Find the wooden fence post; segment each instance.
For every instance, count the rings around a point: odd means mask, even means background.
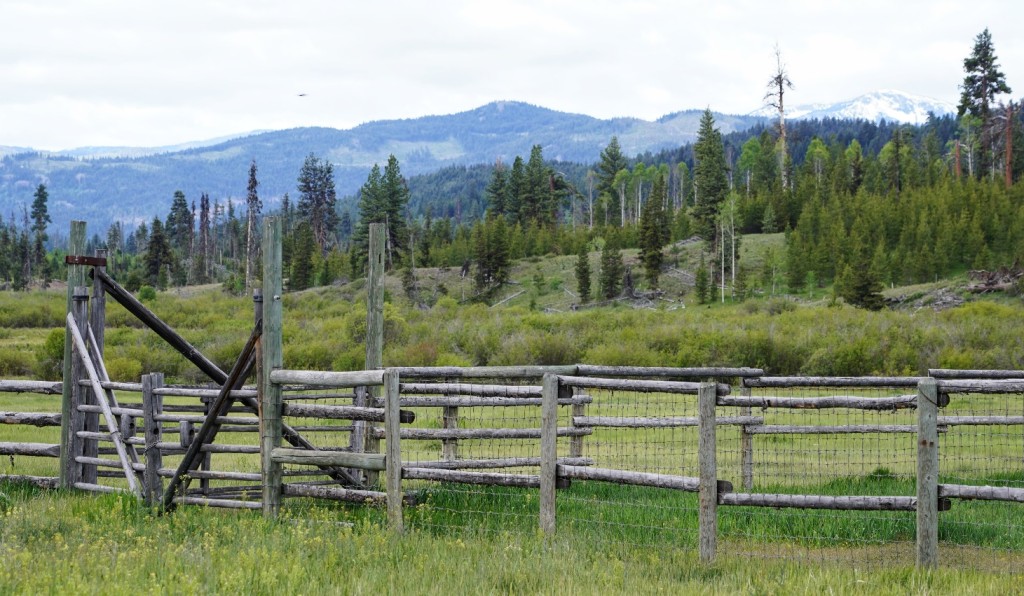
[[[390,528],[396,532],[402,532],[404,528],[403,517],[403,497],[401,484],[402,470],[400,427],[399,375],[397,371],[385,370],[383,375],[384,389],[385,421],[386,475],[385,482],[386,486],[388,519]]]
[[[77,430],[71,430],[73,419],[77,417],[77,403],[73,403],[72,393],[78,382],[78,377],[73,377],[72,364],[72,341],[70,329],[65,325],[65,332],[62,375],[63,381],[62,399],[60,476],[59,485],[63,488],[71,488],[78,479],[78,475],[73,472],[79,465],[74,458],[81,453],[74,452],[77,445]],[[86,282],[86,269],[84,265],[68,265],[67,278],[66,313],[72,312],[73,294],[76,287],[84,286]],[[86,223],[82,221],[72,221],[69,240],[69,255],[84,255],[86,243]]]
[[[271,371],[283,367],[282,332],[282,272],[281,221],[277,216],[265,218],[262,237],[263,257],[263,287],[264,295],[261,345],[263,349],[262,378],[260,385],[263,391],[259,398],[260,428],[261,432],[262,488],[263,514],[268,517],[277,517],[281,504],[283,478],[281,464],[273,461],[271,454],[273,449],[281,446],[282,434],[282,388],[270,380]]]
[[[365,363],[366,370],[375,370],[383,367],[384,316],[384,287],[386,226],[381,223],[369,223],[367,298],[367,321]],[[367,421],[365,431],[365,451],[369,453],[378,453],[380,449],[379,440],[373,430],[376,425]],[[364,471],[364,482],[368,485],[377,484],[377,472]],[[368,398],[371,403],[379,396],[379,390],[371,387],[368,391]]]
[[[145,458],[144,485],[143,493],[145,503],[150,506],[159,506],[163,498],[163,484],[159,471],[163,465],[161,452],[158,446],[162,439],[162,425],[155,417],[163,412],[163,397],[153,392],[164,385],[164,373],[152,373],[142,376],[142,397],[145,445],[144,454]]]
[[[749,492],[753,490],[753,470],[754,466],[753,457],[753,435],[749,433],[746,425],[741,425],[741,485],[744,491]],[[748,405],[740,408],[739,416],[751,416],[751,409]],[[741,395],[745,397],[749,397],[753,394],[749,387],[743,386],[741,390]]]
[[[936,381],[932,377],[918,382],[917,409],[918,432],[917,439],[917,504],[916,559],[918,568],[935,568],[938,563],[938,484],[939,462],[937,422],[938,404],[939,400]]]
[[[559,379],[556,375],[547,374],[543,376],[540,456],[541,459],[540,476],[540,490],[539,501],[540,509],[539,522],[541,531],[548,536],[554,535],[556,528],[556,493],[557,471],[557,427],[559,384]]]
[[[698,514],[699,524],[699,558],[704,563],[714,563],[717,546],[717,503],[718,497],[716,443],[716,417],[717,383],[701,383],[698,393],[698,425],[699,429],[698,448],[699,470],[699,510]]]
[[[455,406],[446,406],[442,408],[442,429],[458,429],[459,425],[459,408]],[[454,461],[458,459],[458,439],[442,439],[442,459],[445,461]]]
[[[569,446],[569,457],[578,458],[583,456],[583,447],[584,435],[579,435],[570,437]],[[571,421],[576,417],[581,417],[586,415],[586,404],[580,403],[571,405],[570,427],[576,427]]]
[[[76,345],[72,351],[72,368],[71,376],[73,383],[71,405],[72,410],[70,421],[68,443],[70,450],[68,477],[73,488],[75,483],[91,479],[91,483],[95,483],[97,476],[95,466],[88,466],[78,463],[74,458],[86,455],[88,451],[86,440],[78,436],[78,432],[86,430],[86,414],[79,411],[79,406],[89,402],[89,389],[81,385],[78,381],[86,377],[84,358],[88,358],[88,354],[79,354]],[[87,329],[88,291],[83,285],[74,289],[73,294],[72,314],[81,334]]]
[[[92,295],[89,301],[88,318],[87,328],[91,330],[96,341],[94,346],[98,353],[93,354],[95,362],[102,363],[105,335],[105,293],[103,283],[99,275],[93,275]],[[100,432],[100,413],[84,413],[84,430],[93,433]],[[99,456],[99,441],[86,440],[83,447],[83,456],[95,458]],[[97,483],[98,471],[95,466],[85,466],[83,469],[82,482],[93,484]],[[88,390],[84,392],[87,405],[98,405],[98,396],[94,395],[92,391]],[[107,251],[99,248],[96,252],[96,257],[105,258]],[[105,267],[97,265],[96,269],[105,271]]]

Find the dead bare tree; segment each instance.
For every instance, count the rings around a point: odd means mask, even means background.
[[[783,189],[788,188],[789,182],[786,169],[787,153],[787,143],[785,121],[784,96],[787,89],[793,89],[793,85],[789,77],[781,58],[781,49],[777,44],[774,49],[777,63],[776,71],[769,80],[767,87],[768,91],[764,98],[765,104],[778,111],[779,119],[779,161],[782,185]]]

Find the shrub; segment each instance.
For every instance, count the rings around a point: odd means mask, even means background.
[[[21,377],[22,376],[31,376],[34,366],[34,359],[33,354],[23,350],[0,350],[0,375]]]
[[[144,285],[138,289],[138,297],[140,301],[145,302],[153,302],[156,298],[156,291],[153,287],[148,285]]]
[[[65,333],[63,328],[50,330],[43,344],[35,351],[35,374],[44,380],[58,380],[62,377]]]
[[[129,357],[115,357],[106,359],[105,363],[109,377],[112,381],[133,382],[138,382],[142,373],[142,365],[137,359]]]

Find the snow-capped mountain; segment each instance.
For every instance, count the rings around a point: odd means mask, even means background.
[[[937,116],[956,113],[956,107],[950,103],[894,90],[882,90],[865,94],[852,99],[832,104],[813,104],[799,105],[786,109],[786,118],[791,119],[817,119],[826,118],[849,119],[862,119],[876,122],[882,120],[913,124],[923,124],[928,118],[929,111]],[[777,114],[772,108],[766,107],[753,112],[753,115],[773,117]]]

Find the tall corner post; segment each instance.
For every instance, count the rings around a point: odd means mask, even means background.
[[[74,410],[72,402],[72,389],[78,382],[72,375],[72,339],[70,330],[65,324],[65,330],[62,377],[63,381],[62,399],[60,477],[59,486],[63,488],[71,488],[76,480],[72,476],[72,470],[77,464],[72,453],[72,444],[75,438],[70,430]],[[86,285],[86,267],[82,265],[68,265],[67,280],[66,313],[72,313],[74,288]],[[69,255],[82,255],[86,247],[86,223],[82,221],[71,221],[69,244]]]
[[[367,285],[367,324],[365,360],[365,370],[375,370],[383,367],[384,315],[385,246],[387,235],[387,227],[381,223],[369,223]],[[379,440],[372,431],[373,423],[367,422],[365,432],[365,453],[378,453],[380,449]],[[365,484],[372,485],[377,484],[377,472],[366,471],[363,479]],[[372,403],[376,397],[380,397],[377,388],[369,387],[367,396],[368,401]]]
[[[401,533],[404,529],[403,510],[401,445],[400,428],[399,373],[393,370],[386,370],[383,375],[384,389],[385,421],[386,476],[387,512],[389,526],[393,531]]]
[[[159,474],[159,470],[163,467],[162,454],[158,444],[162,441],[162,423],[156,418],[163,413],[163,396],[154,391],[164,386],[164,373],[151,373],[142,376],[141,380],[142,388],[142,399],[145,445],[144,452],[145,460],[143,497],[146,504],[151,507],[159,507],[163,499],[163,481]]]
[[[935,379],[929,378],[920,381],[918,385],[917,404],[917,420],[918,424],[917,445],[917,490],[916,535],[916,563],[919,568],[935,568],[938,563],[938,523],[939,499],[938,495],[939,451],[937,425],[939,398],[938,388]]]
[[[283,428],[282,413],[282,388],[270,380],[271,372],[283,367],[282,326],[283,309],[282,304],[282,229],[280,217],[265,217],[262,230],[263,268],[262,334],[261,338],[262,358],[260,365],[260,378],[258,382],[259,400],[263,514],[267,517],[276,517],[280,510],[283,487],[282,464],[271,459],[273,450],[281,445]]]
[[[699,507],[698,516],[699,534],[698,539],[699,557],[702,563],[713,563],[716,557],[718,524],[717,516],[718,494],[716,445],[716,423],[717,383],[701,383],[698,392],[698,426],[699,430],[698,443],[699,487],[698,499]]]
[[[545,536],[553,536],[556,530],[556,495],[557,473],[557,430],[558,402],[560,381],[557,375],[545,374],[543,378],[542,394],[541,435],[540,455],[541,461],[540,475],[539,518],[540,529]]]

